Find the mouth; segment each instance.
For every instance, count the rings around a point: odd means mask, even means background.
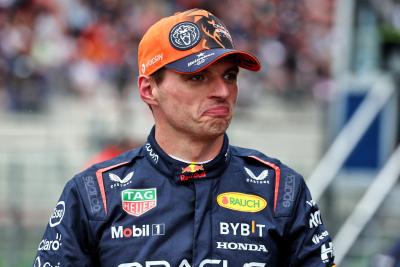
[[[230,110],[229,106],[214,106],[214,107],[207,108],[203,114],[205,116],[207,116],[219,118],[224,118],[230,116],[231,113]]]

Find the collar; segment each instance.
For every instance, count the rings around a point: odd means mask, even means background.
[[[210,179],[219,177],[224,172],[230,161],[229,141],[227,135],[225,134],[222,148],[218,155],[212,160],[203,164],[190,164],[174,159],[164,152],[155,140],[155,127],[153,127],[148,137],[147,142],[144,146],[144,149],[146,157],[156,169],[157,169],[168,177],[179,183],[183,183],[193,181],[205,179]]]

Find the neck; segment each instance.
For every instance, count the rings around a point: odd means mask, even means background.
[[[155,138],[160,147],[168,154],[187,161],[194,162],[200,162],[207,161],[216,157],[220,151],[222,147],[224,139],[224,134],[216,137],[204,138],[200,139],[200,138],[183,133],[178,133],[174,132],[173,135],[161,130],[156,127]]]

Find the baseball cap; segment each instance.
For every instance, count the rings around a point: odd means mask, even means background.
[[[253,71],[258,71],[261,67],[259,60],[253,55],[247,52],[234,49],[233,41],[230,34],[223,23],[211,13],[205,10],[199,9],[193,9],[161,19],[150,27],[144,35],[139,44],[138,51],[138,59],[139,75],[151,75],[159,69],[165,67],[179,73],[194,73],[206,68],[214,62],[226,56],[231,55],[238,62],[238,66]]]

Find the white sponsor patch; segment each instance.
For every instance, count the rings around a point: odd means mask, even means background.
[[[321,259],[324,263],[329,262],[329,260],[333,258],[334,257],[334,253],[333,246],[332,242],[329,242],[327,247],[327,244],[323,244],[321,247]]]
[[[60,235],[62,234],[56,233],[56,237],[55,240],[51,240],[45,239],[41,240],[38,247],[38,251],[58,251],[62,244],[61,241],[62,236]]]
[[[249,251],[262,252],[267,253],[268,251],[264,245],[260,244],[239,243],[234,242],[216,242],[217,246],[216,247],[217,249],[232,250]]]
[[[58,263],[54,265],[49,262],[44,262],[42,266],[41,262],[41,258],[38,256],[35,260],[33,267],[60,267],[60,263],[58,261]]]
[[[141,68],[142,74],[144,74],[147,68],[163,60],[163,54],[160,54],[156,55],[145,63],[142,64]]]
[[[317,226],[322,224],[321,216],[320,214],[320,210],[319,210],[315,211],[316,212],[310,214],[309,225],[310,229],[311,228],[317,227]]]
[[[120,187],[124,187],[131,183],[132,182],[131,180],[134,174],[134,171],[128,173],[122,180],[118,175],[111,173],[109,175],[110,180],[114,182],[115,183],[111,184],[111,188]]]
[[[118,267],[150,267],[154,266],[163,267],[171,267],[170,263],[164,260],[160,260],[156,261],[147,261],[143,264],[137,263],[139,262],[125,263],[119,264]],[[211,265],[225,267],[234,266],[238,266],[237,263],[234,265],[230,265],[228,261],[227,260],[213,259],[205,259],[200,262],[199,267],[203,267]],[[241,267],[265,267],[266,263],[253,262],[249,262],[251,263],[246,263]],[[183,259],[180,263],[178,267],[192,267],[192,266],[187,259]]]
[[[139,226],[133,225],[130,227],[116,226],[112,226],[111,229],[111,235],[112,239],[126,238],[145,237],[154,236],[165,235],[165,224],[144,224],[146,225]]]
[[[49,223],[50,227],[54,227],[61,223],[65,213],[65,202],[63,201],[59,201],[56,206],[51,217],[50,216]]]
[[[322,232],[322,233],[318,235],[319,234],[315,234],[312,238],[313,243],[315,244],[319,244],[325,237],[329,236],[329,235],[328,231],[326,231]]]
[[[257,224],[254,220],[250,222],[252,223],[236,223],[220,222],[220,234],[223,235],[244,236],[248,236],[252,235],[260,237],[263,237],[265,233],[266,229],[266,225],[262,224]]]
[[[248,182],[258,184],[269,184],[269,181],[267,180],[266,179],[268,175],[268,170],[264,170],[257,176],[248,168],[244,167],[244,169],[248,175],[250,177],[245,180]]]
[[[193,65],[199,66],[199,65],[203,64],[206,60],[208,58],[216,54],[213,52],[203,52],[199,54],[198,54],[196,59],[192,60],[193,61],[188,62],[187,66],[189,67]]]

